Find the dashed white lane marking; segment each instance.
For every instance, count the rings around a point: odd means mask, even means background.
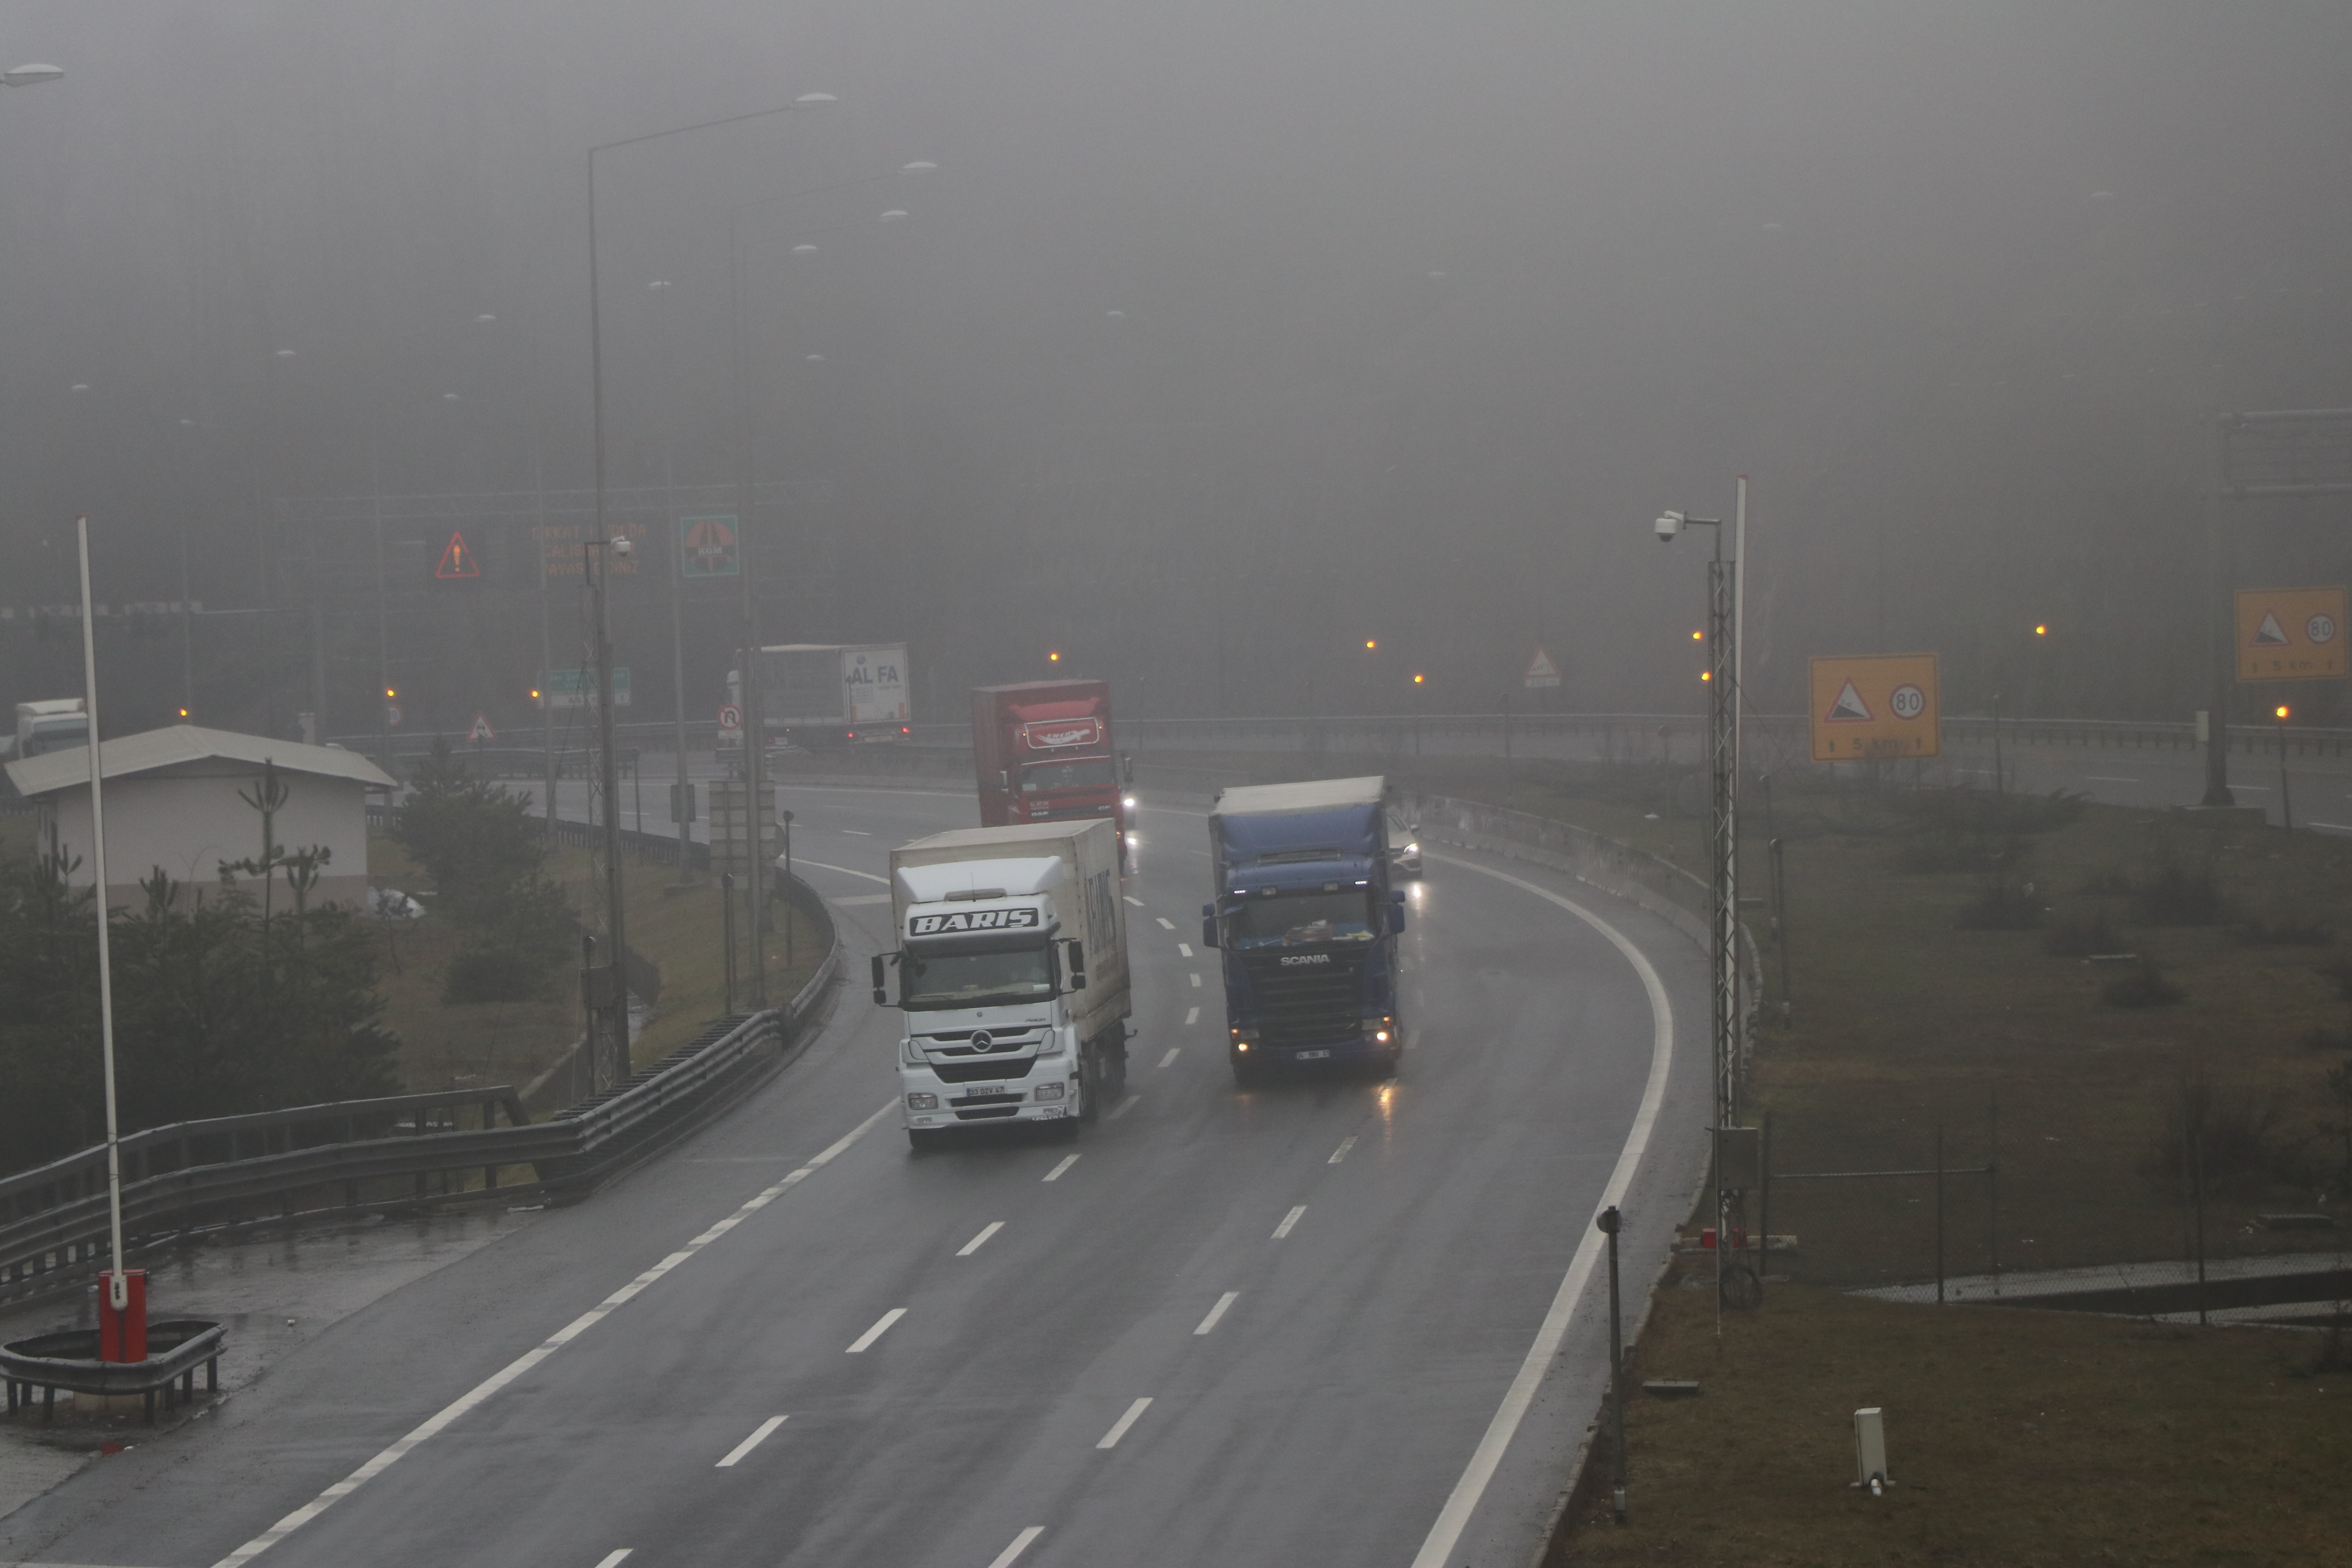
[[[1328,1159],[1328,1163],[1335,1165],[1341,1163],[1358,1141],[1357,1135],[1350,1135],[1343,1140]]]
[[[1293,1207],[1273,1231],[1271,1239],[1281,1239],[1287,1237],[1307,1210],[1307,1205]]]
[[[1140,1099],[1140,1094],[1132,1094],[1113,1110],[1107,1114],[1106,1120],[1116,1120],[1135,1105]]]
[[[968,1257],[974,1254],[991,1238],[1003,1228],[1005,1222],[1000,1220],[991,1222],[957,1251],[957,1257]]]
[[[1223,1294],[1193,1331],[1195,1336],[1206,1335],[1213,1331],[1228,1310],[1237,1299],[1239,1292],[1234,1291]]]
[[[1058,1163],[1041,1179],[1045,1182],[1055,1182],[1074,1165],[1077,1163],[1081,1156],[1076,1153],[1066,1156]]]
[[[1192,959],[1194,955],[1193,951],[1189,943],[1180,942],[1179,946],[1180,955],[1188,960]]]
[[[1178,1058],[1181,1053],[1181,1047],[1171,1047],[1157,1065],[1159,1068],[1163,1069],[1171,1065]]]
[[[814,867],[817,868],[834,871],[887,886],[889,879],[886,877],[849,868],[815,861],[797,857],[794,863],[798,866]]]
[[[850,829],[838,829],[845,834],[864,837],[871,837],[876,835],[868,831]]]
[[[632,1554],[633,1549],[625,1548],[613,1551],[598,1563],[595,1568],[615,1568]]]
[[[1197,1005],[1189,1008],[1184,1023],[1188,1026],[1195,1024],[1198,1020],[1200,1010]]]
[[[906,1314],[908,1309],[901,1307],[889,1310],[873,1325],[848,1346],[845,1353],[861,1353],[866,1351]]]
[[[688,1259],[839,1155],[866,1132],[898,1108],[896,1096],[851,1131],[675,1251],[607,1296],[602,1301],[480,1383],[337,1483],[215,1563],[213,1568],[241,1568],[369,1481],[600,1321]],[[618,1563],[628,1549],[606,1561]]]
[[[1143,901],[1130,895],[1122,895],[1125,901],[1137,908],[1145,908]]]
[[[1411,1568],[1447,1568],[1455,1548],[1567,1334],[1600,1258],[1603,1242],[1599,1231],[1587,1227],[1542,1324],[1483,1437],[1411,1564]],[[1431,856],[1442,863],[1491,877],[1555,904],[1581,919],[1612,944],[1634,969],[1647,993],[1653,1021],[1651,1061],[1644,1093],[1597,1207],[1621,1205],[1646,1152],[1662,1109],[1674,1053],[1673,1012],[1661,977],[1643,953],[1615,926],[1566,897],[1495,868],[1447,856]]]
[[[988,1568],[1009,1568],[1044,1531],[1043,1527],[1033,1525],[1024,1529],[1003,1551],[993,1560]]]
[[[1201,974],[1197,972],[1193,972],[1190,973],[1190,984],[1195,988],[1200,988],[1202,983]]]
[[[785,1415],[780,1415],[769,1418],[762,1423],[717,1463],[714,1468],[730,1468],[735,1466],[770,1436],[789,1418]]]
[[[1097,1450],[1113,1449],[1144,1411],[1154,1402],[1150,1396],[1137,1398],[1097,1443]]]
[[[1163,917],[1155,917],[1159,924],[1167,931],[1172,931],[1176,929],[1173,922]]]

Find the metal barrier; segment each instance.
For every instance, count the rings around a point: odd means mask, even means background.
[[[611,1089],[532,1125],[511,1088],[498,1087],[332,1103],[177,1124],[123,1139],[126,1250],[149,1250],[205,1230],[333,1214],[412,1210],[446,1202],[530,1193],[572,1196],[656,1151],[772,1067],[797,1042],[841,965],[840,938],[826,918],[826,958],[784,1007],[718,1021],[699,1037]],[[76,1284],[109,1256],[105,1152],[102,1146],[0,1180],[0,1302]],[[462,1128],[457,1110],[479,1106],[479,1125]],[[503,1179],[516,1165],[531,1168],[520,1182]],[[493,1125],[501,1108],[509,1124]],[[252,1140],[261,1152],[241,1153]]]

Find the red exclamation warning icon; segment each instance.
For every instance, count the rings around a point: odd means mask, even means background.
[[[435,571],[435,578],[444,580],[479,578],[482,574],[478,559],[467,544],[460,531],[454,531]]]

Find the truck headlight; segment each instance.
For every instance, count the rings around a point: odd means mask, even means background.
[[[1374,1038],[1377,1043],[1387,1043],[1390,1038],[1390,1032],[1384,1028],[1375,1032]]]
[[[1037,1085],[1034,1093],[1034,1099],[1039,1101],[1061,1100],[1065,1095],[1066,1086],[1059,1082],[1047,1082]]]
[[[907,1107],[911,1110],[937,1110],[940,1098],[934,1093],[915,1091],[906,1094]]]

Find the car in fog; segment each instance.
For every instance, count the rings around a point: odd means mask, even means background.
[[[1419,824],[1409,820],[1396,810],[1388,812],[1388,858],[1392,877],[1418,879],[1423,874]]]

